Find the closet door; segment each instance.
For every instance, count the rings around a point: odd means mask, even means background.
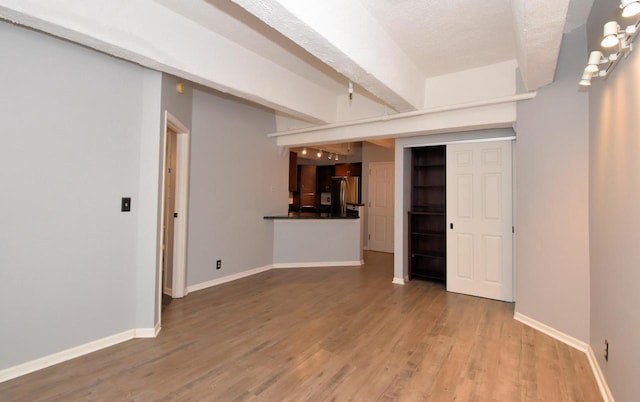
[[[447,199],[447,290],[460,293],[506,301],[513,301],[512,234],[512,141],[495,141],[491,142],[457,144],[447,145],[446,195]]]

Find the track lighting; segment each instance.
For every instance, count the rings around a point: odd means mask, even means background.
[[[631,45],[638,34],[640,25],[640,18],[634,24],[627,26],[623,31],[617,21],[610,21],[605,24],[603,28],[603,36],[601,42],[602,48],[617,48],[612,53],[606,56],[600,51],[592,51],[589,55],[587,65],[579,82],[580,87],[590,87],[592,78],[606,78],[615,67],[622,57],[627,55],[632,49]],[[640,0],[621,0],[620,8],[622,9],[622,16],[625,17],[640,15]]]
[[[335,154],[335,161],[338,161],[339,159],[339,155],[337,154]]]
[[[317,155],[318,158],[321,158],[322,156],[322,150],[319,150],[316,155]]]
[[[330,160],[333,159],[334,155],[335,154],[331,153],[328,155],[328,159]]]
[[[302,155],[307,155],[307,149],[305,148],[303,148],[302,152],[301,150]]]
[[[598,51],[592,51],[590,54],[587,67],[585,68],[585,72],[591,73],[595,73],[599,71],[599,65],[607,62],[609,60],[604,58],[602,52]]]
[[[640,14],[640,2],[637,0],[621,0],[620,9],[621,7],[622,11],[621,15],[626,18],[628,17],[632,17],[637,15]]]
[[[592,75],[588,73],[584,73],[579,83],[580,86],[590,86],[591,84]]]
[[[619,42],[619,38],[618,36],[620,32],[620,27],[616,21],[609,21],[604,25],[603,32],[603,37],[601,43],[602,47],[608,48],[616,46]]]

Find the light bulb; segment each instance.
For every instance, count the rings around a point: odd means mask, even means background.
[[[317,153],[317,157],[320,158],[322,157],[322,151],[318,151]]]
[[[303,148],[302,153],[301,151],[302,155],[307,155],[307,149],[305,148]]]

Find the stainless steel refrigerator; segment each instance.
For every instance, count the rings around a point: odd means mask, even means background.
[[[346,216],[347,212],[347,204],[360,204],[360,178],[355,176],[333,176],[331,182],[331,213],[335,216]]]

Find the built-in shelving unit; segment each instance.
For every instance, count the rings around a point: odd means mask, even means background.
[[[411,209],[409,213],[409,250],[410,254],[409,275],[411,279],[428,279],[442,281],[446,280],[446,149],[444,145],[412,148]]]

